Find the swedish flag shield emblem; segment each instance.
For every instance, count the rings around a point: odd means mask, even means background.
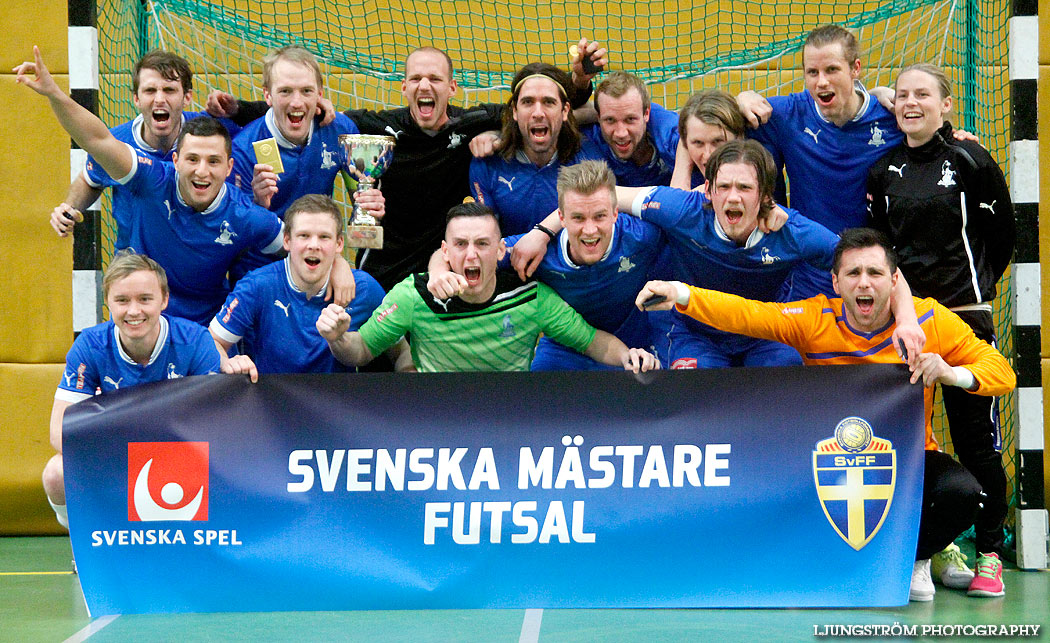
[[[881,528],[892,502],[896,479],[896,454],[891,441],[874,436],[870,423],[859,417],[848,417],[838,423],[833,437],[818,442],[813,453],[813,468],[816,490],[824,513],[831,525],[845,542],[858,551],[868,544]]]

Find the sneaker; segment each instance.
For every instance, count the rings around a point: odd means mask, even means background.
[[[915,560],[912,574],[909,597],[909,601],[932,601],[935,593],[935,589],[930,571],[931,561],[930,559]]]
[[[968,596],[991,597],[999,597],[1005,594],[1002,578],[1002,563],[996,553],[981,554],[977,557],[976,574],[969,586]]]
[[[953,543],[942,551],[934,555],[931,560],[931,572],[934,579],[940,582],[946,587],[954,589],[968,589],[975,575],[973,571],[969,569],[966,563],[967,558],[960,550],[958,546]]]

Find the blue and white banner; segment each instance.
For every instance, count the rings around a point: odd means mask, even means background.
[[[72,546],[91,615],[115,613],[447,608],[892,606],[906,604],[919,523],[923,460],[923,407],[920,387],[908,384],[904,366],[874,366],[674,371],[643,375],[609,372],[392,375],[376,374],[263,376],[255,386],[242,376],[195,377],[146,385],[85,400],[67,410],[63,444]]]

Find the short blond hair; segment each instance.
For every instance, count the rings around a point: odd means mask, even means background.
[[[586,196],[592,195],[600,190],[605,189],[609,191],[613,202],[616,203],[616,181],[613,172],[605,162],[600,160],[586,160],[574,165],[562,167],[559,171],[557,181],[557,188],[559,208],[563,208],[565,196],[570,192]]]
[[[324,84],[319,64],[315,56],[309,50],[297,45],[287,45],[267,54],[263,60],[263,85],[267,90],[271,88],[273,66],[280,60],[304,65],[313,71],[316,78],[318,89],[323,88]]]
[[[169,289],[165,269],[146,255],[136,253],[131,249],[124,249],[117,252],[113,257],[104,274],[102,281],[103,299],[108,301],[108,294],[112,285],[138,271],[144,271],[153,272],[157,276],[163,297],[168,297]]]

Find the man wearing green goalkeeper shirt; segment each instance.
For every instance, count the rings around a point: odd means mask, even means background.
[[[427,289],[427,274],[413,274],[395,286],[358,332],[348,332],[351,317],[339,306],[326,307],[317,321],[317,330],[328,342],[335,357],[347,365],[361,366],[410,333],[411,353],[416,370],[427,372],[450,371],[527,371],[540,332],[600,362],[636,372],[660,368],[656,358],[642,349],[629,348],[614,336],[589,325],[550,288],[538,282],[522,283],[514,273],[497,271],[497,263],[506,252],[496,215],[488,208],[476,202],[454,206],[447,215],[442,251],[452,271],[461,277],[459,294],[448,299],[436,299]]]

